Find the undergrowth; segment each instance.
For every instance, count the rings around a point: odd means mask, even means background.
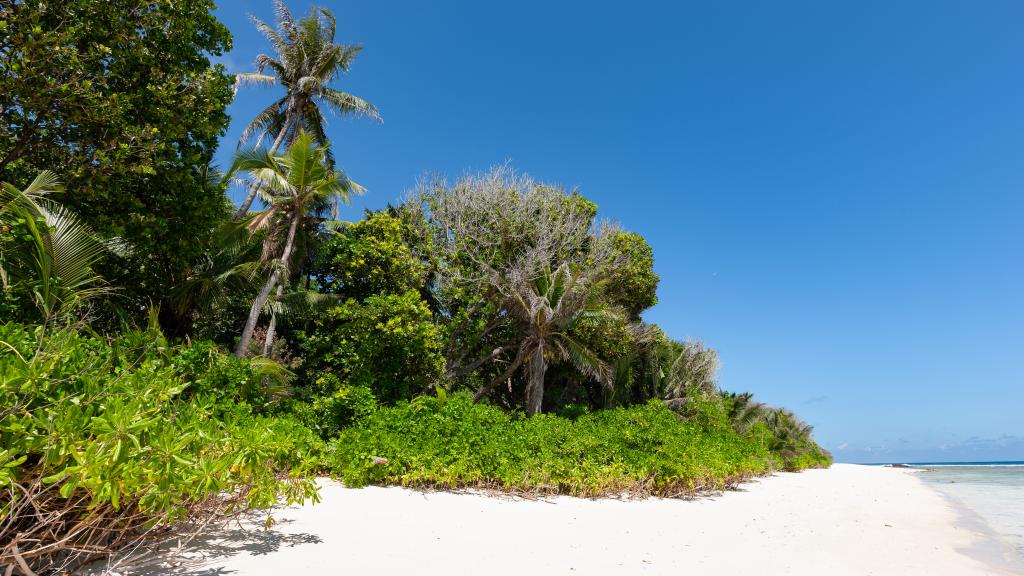
[[[200,524],[250,509],[316,498],[316,486],[306,474],[318,459],[319,438],[293,420],[260,414],[241,392],[251,381],[262,381],[261,367],[206,349],[196,351],[170,346],[157,331],[128,332],[113,342],[84,330],[62,330],[42,336],[41,328],[10,324],[0,325],[0,565],[20,567],[23,573],[66,573],[87,562],[109,556],[182,523]],[[256,406],[264,405],[266,393],[252,394]],[[221,386],[226,379],[236,386]]]
[[[723,489],[754,476],[777,470],[827,465],[828,457],[823,452],[807,453],[788,461],[771,449],[772,437],[767,427],[759,423],[746,436],[736,432],[714,401],[695,403],[685,419],[655,400],[645,405],[583,413],[574,418],[545,414],[528,417],[473,402],[468,394],[459,393],[448,397],[423,397],[397,406],[381,408],[342,432],[329,446],[325,463],[330,472],[350,487],[377,484],[435,488],[483,488],[507,491],[592,497],[606,495],[689,497],[704,491]]]

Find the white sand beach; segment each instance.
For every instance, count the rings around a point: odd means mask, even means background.
[[[779,474],[743,485],[740,490],[691,501],[654,499],[626,501],[564,498],[536,501],[450,493],[425,493],[397,488],[347,489],[331,481],[323,481],[321,503],[278,511],[278,523],[268,531],[231,526],[194,545],[187,559],[181,554],[147,573],[176,574],[227,574],[261,576],[292,574],[547,575],[690,574],[713,575],[758,574],[781,575],[896,575],[961,576],[1016,573],[979,528],[908,470],[838,464],[827,470]]]

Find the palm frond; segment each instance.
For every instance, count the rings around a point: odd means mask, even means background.
[[[289,42],[293,44],[298,38],[298,30],[292,14],[283,0],[274,0],[273,4],[275,16],[278,26],[284,33]]]
[[[43,171],[25,190],[18,190],[10,184],[0,184],[0,197],[4,201],[0,208],[0,215],[11,214],[23,222],[28,234],[27,249],[13,252],[2,273],[4,284],[8,287],[13,283],[8,271],[17,270],[20,276],[16,281],[25,288],[45,319],[50,318],[60,309],[68,313],[78,304],[112,291],[94,269],[101,259],[111,253],[127,253],[128,245],[118,239],[105,240],[98,236],[70,210],[46,197],[49,193],[60,189],[60,184],[52,173]]]
[[[566,359],[579,371],[595,380],[607,389],[613,385],[614,375],[609,365],[605,362],[594,352],[570,335],[564,332],[558,334],[554,342],[564,348]]]
[[[30,184],[21,192],[24,197],[30,200],[35,201],[42,199],[53,193],[63,191],[63,186],[56,174],[48,170],[44,170],[39,172]]]
[[[280,55],[285,54],[288,49],[288,45],[278,32],[261,20],[252,15],[248,16],[255,26],[267,39],[272,45],[275,51]]]
[[[329,168],[333,168],[335,164],[334,156],[330,146],[330,140],[326,133],[326,122],[318,107],[309,104],[303,115],[303,127],[305,131],[311,134],[319,146],[324,149],[324,156],[326,164]]]
[[[277,361],[263,357],[255,357],[249,360],[249,365],[254,371],[254,375],[261,384],[262,390],[275,399],[287,397],[291,392],[290,383],[294,374]]]
[[[376,107],[364,100],[351,94],[334,89],[323,87],[319,94],[325,101],[329,103],[331,108],[338,113],[344,115],[350,114],[364,116],[382,123],[382,119]]]
[[[93,268],[110,249],[121,244],[117,241],[107,242],[100,240],[90,228],[68,209],[59,205],[50,205],[45,214],[46,223],[50,229],[48,236],[49,249],[55,273],[60,280],[62,287],[69,290],[76,290],[88,284],[95,283],[97,278]]]
[[[235,81],[233,89],[236,94],[240,88],[252,86],[272,86],[276,84],[278,80],[276,76],[259,73],[239,73],[235,75]]]

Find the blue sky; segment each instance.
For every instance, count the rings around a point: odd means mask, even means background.
[[[1022,71],[1024,4],[1016,1],[664,2],[438,2],[325,2],[339,18],[339,40],[366,46],[350,74],[336,85],[378,105],[385,123],[332,118],[329,129],[340,165],[370,192],[348,209],[347,218],[394,201],[425,172],[457,175],[506,161],[539,179],[576,187],[600,205],[601,215],[645,236],[655,251],[660,303],[645,316],[675,337],[701,339],[722,353],[721,387],[753,392],[764,401],[793,408],[815,426],[818,438],[841,461],[1024,459],[1024,271],[1020,260],[1024,243],[1024,77]],[[273,18],[268,1],[221,3],[217,13],[235,35],[235,49],[220,60],[233,72],[250,71],[256,54],[269,49],[244,15]],[[235,119],[217,159],[227,166],[242,125],[277,93],[269,88],[244,91],[229,110]],[[293,0],[289,5],[299,14],[311,5]]]

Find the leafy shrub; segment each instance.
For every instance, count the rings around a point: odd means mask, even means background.
[[[318,438],[295,421],[254,415],[244,403],[231,410],[215,393],[215,385],[234,376],[203,372],[196,360],[200,349],[185,350],[178,365],[173,358],[178,352],[153,332],[133,332],[114,342],[83,332],[65,329],[42,338],[40,330],[9,323],[0,326],[0,502],[0,565],[23,562],[37,572],[60,572],[97,557],[107,555],[175,523],[208,518],[214,515],[315,497],[315,484],[302,476],[320,458]]]
[[[632,319],[638,319],[641,312],[657,304],[656,292],[660,277],[653,271],[654,258],[653,251],[644,238],[639,233],[622,232],[613,237],[614,249],[625,256],[624,264],[614,271],[606,286],[607,297],[612,302],[626,310]]]
[[[699,417],[683,419],[656,400],[644,405],[591,412],[573,411],[574,420],[543,413],[529,418],[486,405],[474,404],[469,396],[460,392],[448,398],[421,397],[411,402],[381,409],[347,430],[328,446],[327,467],[348,485],[385,484],[438,487],[480,487],[586,496],[622,493],[642,495],[689,496],[706,489],[718,489],[779,467],[781,462],[762,438],[741,436],[732,428],[723,410],[709,402],[698,408]]]
[[[313,332],[304,340],[302,349],[308,375],[335,374],[341,382],[351,386],[369,388],[382,403],[391,403],[412,397],[425,391],[442,376],[444,369],[440,338],[429,309],[417,291],[410,290],[402,294],[370,296],[361,302],[351,299],[329,310]]]
[[[753,400],[752,395],[748,393],[738,394],[721,392],[718,397],[718,402],[727,418],[738,433],[756,437],[774,453],[782,462],[782,467],[787,470],[796,471],[811,467],[829,466],[832,461],[831,455],[814,441],[812,435],[813,427],[803,422],[793,413],[784,409],[771,407]]]
[[[337,297],[340,302],[315,319],[313,329],[299,335],[304,363],[302,371],[308,381],[314,381],[315,396],[308,407],[297,408],[311,424],[324,435],[334,435],[340,427],[351,422],[354,414],[364,409],[349,405],[365,401],[389,403],[409,399],[426,390],[440,378],[444,369],[440,336],[431,311],[421,294],[426,282],[427,268],[414,252],[409,242],[413,232],[409,224],[390,212],[368,213],[363,220],[343,227],[320,247],[312,275],[320,290]]]
[[[386,294],[399,294],[424,287],[427,271],[426,266],[418,259],[408,241],[413,233],[409,225],[401,219],[386,212],[368,212],[363,220],[347,225],[329,238],[319,250],[314,276],[323,293],[337,294],[342,300],[351,298],[361,300],[373,295]]]
[[[171,363],[177,375],[189,383],[184,393],[188,397],[199,397],[210,398],[225,411],[236,411],[244,407],[258,413],[266,413],[273,403],[288,394],[288,372],[275,362],[260,358],[241,359],[221,352],[216,345],[208,341],[197,341],[176,350]]]
[[[378,406],[375,396],[368,387],[343,384],[331,373],[318,379],[315,384],[318,391],[308,402],[292,402],[288,407],[303,424],[326,440],[336,436],[342,428],[361,421],[373,413]]]

